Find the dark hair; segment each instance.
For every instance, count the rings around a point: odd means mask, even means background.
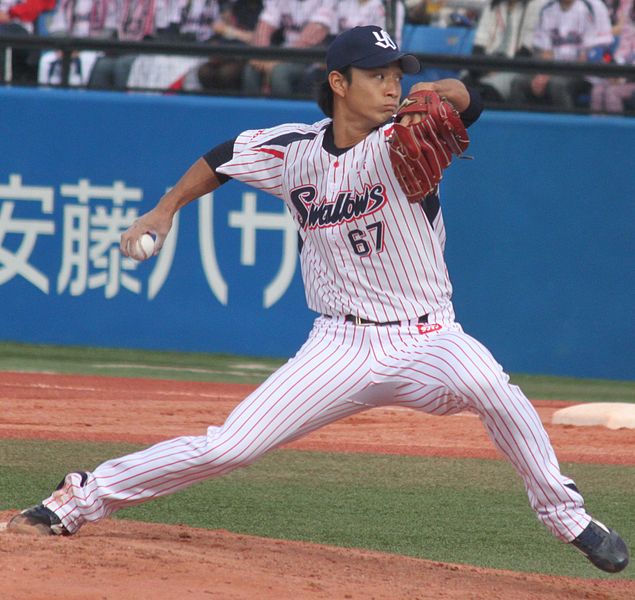
[[[320,84],[317,91],[317,104],[325,115],[332,118],[333,116],[334,95],[329,82],[328,78]],[[345,67],[339,72],[344,76],[349,84],[352,80],[352,73],[350,65]]]

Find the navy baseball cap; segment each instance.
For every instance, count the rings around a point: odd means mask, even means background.
[[[326,56],[327,72],[339,71],[349,66],[365,69],[382,67],[398,60],[404,73],[411,74],[418,73],[421,67],[419,61],[414,55],[401,52],[396,44],[387,32],[378,26],[360,26],[344,31],[337,36],[328,47]]]

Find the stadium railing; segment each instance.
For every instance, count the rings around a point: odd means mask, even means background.
[[[184,56],[216,56],[237,58],[294,61],[304,62],[308,65],[323,62],[325,52],[320,49],[292,49],[276,47],[262,48],[243,46],[216,46],[193,43],[149,40],[136,42],[83,38],[63,38],[43,36],[5,36],[0,36],[0,60],[4,61],[6,51],[15,48],[22,48],[36,51],[54,49],[62,53],[62,75],[60,87],[68,87],[72,53],[81,50],[96,50],[110,53],[159,54],[168,54]],[[606,63],[555,62],[526,58],[509,59],[495,56],[476,56],[460,54],[444,54],[412,52],[421,60],[426,69],[431,68],[454,71],[470,69],[481,69],[521,73],[541,73],[566,75],[583,77],[624,78],[635,80],[635,67]],[[494,108],[550,111],[548,106],[522,106],[495,104]],[[589,108],[577,108],[573,112],[589,113]],[[0,81],[0,85],[13,83],[5,77],[5,81]],[[308,95],[295,95],[296,99],[306,99]],[[635,115],[635,110],[627,110],[624,114]],[[196,93],[215,94],[209,91]],[[132,91],[144,91],[142,87]]]

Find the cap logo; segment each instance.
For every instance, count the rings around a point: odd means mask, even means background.
[[[396,50],[397,48],[396,44],[394,43],[389,34],[384,30],[378,31],[380,32],[374,31],[372,32],[376,39],[378,39],[374,44],[384,49],[392,48],[390,49]]]

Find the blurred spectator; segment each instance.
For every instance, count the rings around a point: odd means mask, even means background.
[[[386,9],[384,0],[341,0],[337,2],[334,26],[331,32],[332,38],[344,31],[358,26],[373,25],[386,29]],[[305,77],[297,91],[307,94],[315,93],[316,89],[326,78],[326,68],[323,62],[307,67]],[[394,33],[391,37],[401,47],[403,27],[405,20],[405,8],[402,2],[396,2]]]
[[[537,25],[540,8],[543,0],[492,0],[481,14],[475,35],[472,53],[478,55],[498,56],[508,58],[532,56],[533,35]],[[485,100],[496,102],[508,101],[510,95],[512,81],[516,75],[512,72],[490,72],[474,69],[462,77],[463,82],[478,89]]]
[[[436,27],[465,27],[470,28],[474,27],[488,0],[405,0],[406,8],[406,21],[411,24],[422,25],[428,25]]]
[[[262,5],[261,0],[182,0],[181,18],[175,38],[186,42],[199,42],[203,45],[200,56],[143,55],[136,58],[132,66],[128,80],[128,86],[132,88],[197,91],[205,89],[240,91],[242,72],[246,62],[243,58],[223,55],[209,58],[203,56],[208,45],[230,45],[241,46],[250,42]]]
[[[405,0],[406,16],[406,22],[419,25],[429,25],[438,24],[441,19],[441,9],[443,9],[447,0]]]
[[[613,41],[607,7],[599,0],[548,0],[541,10],[538,24],[533,37],[533,43],[537,56],[545,60],[566,61],[588,61],[588,55],[594,48],[610,46]],[[533,103],[544,104],[562,109],[569,110],[575,107],[575,100],[582,88],[585,79],[579,77],[543,74],[517,75],[512,82],[510,98],[514,103],[522,104]]]
[[[591,96],[591,110],[598,112],[620,113],[624,111],[625,102],[635,103],[635,81],[622,78],[612,78],[610,79],[598,79],[594,81]],[[633,0],[622,0],[619,7],[616,25],[613,30],[619,35],[619,41],[613,55],[615,62],[619,64],[635,65],[635,4]]]
[[[213,25],[219,19],[221,11],[221,0],[182,0],[180,4],[180,19],[178,25],[178,38],[185,41],[192,41],[207,42],[213,35]]]
[[[289,48],[305,48],[325,45],[333,28],[336,11],[336,0],[264,0],[263,6],[251,44],[260,47],[267,47],[272,45],[274,33],[278,32],[282,38],[282,46]],[[283,62],[260,60],[252,60],[246,66],[243,72],[243,91],[247,94],[255,96],[263,94],[270,94],[277,97],[289,97],[301,87],[306,78],[307,65],[302,62]]]
[[[614,36],[619,35],[619,31],[616,27],[619,19],[619,14],[620,10],[621,0],[602,0],[607,7],[609,14],[610,21],[612,26],[612,32]]]
[[[19,33],[34,33],[34,25],[39,16],[44,12],[53,10],[55,6],[55,0],[0,0],[0,32],[8,34]]]
[[[219,18],[213,23],[213,35],[210,42],[216,45],[250,45],[253,40],[253,34],[263,7],[262,0],[233,0],[226,2]],[[216,56],[207,60],[197,70],[197,79],[199,86],[206,90],[228,90],[237,91],[241,89],[242,83],[242,73],[247,63],[246,59]],[[195,87],[185,85],[186,89],[196,89]]]
[[[260,13],[262,9],[262,0],[181,0],[182,4],[181,16],[179,28],[179,38],[202,42],[217,41],[223,43],[227,41],[238,41],[242,43],[249,43]]]
[[[40,15],[44,12],[52,10],[55,6],[55,0],[0,0],[0,35],[28,35],[34,33],[34,25]],[[8,51],[11,58],[11,80],[15,82],[30,82],[36,80],[37,62],[37,54],[27,50],[19,49]],[[4,53],[0,51],[0,80],[5,80],[5,62]]]
[[[372,25],[376,25],[386,29],[386,9],[384,0],[341,0],[337,2],[335,30],[331,32],[336,35],[346,30],[357,26]],[[401,1],[397,1],[395,8],[395,15],[394,32],[391,32],[391,36],[397,45],[401,48],[402,40],[402,35],[405,18],[405,6]]]
[[[221,16],[213,25],[214,37],[222,41],[237,41],[246,44],[252,43],[253,36],[258,20],[263,8],[263,4],[262,0],[225,0]]]
[[[48,34],[55,37],[102,38],[108,38],[114,35],[116,27],[116,5],[110,0],[60,0],[48,26]],[[73,52],[69,77],[69,84],[75,86],[87,84],[93,66],[100,53],[96,51]],[[61,84],[62,60],[61,52],[54,51],[47,51],[42,54],[39,61],[38,82],[44,84]]]
[[[116,23],[116,38],[123,41],[139,41],[144,39],[159,38],[173,39],[178,30],[181,13],[181,0],[115,0],[117,4]],[[106,54],[97,59],[91,74],[88,87],[98,89],[126,89],[129,74],[136,56],[132,54]]]

